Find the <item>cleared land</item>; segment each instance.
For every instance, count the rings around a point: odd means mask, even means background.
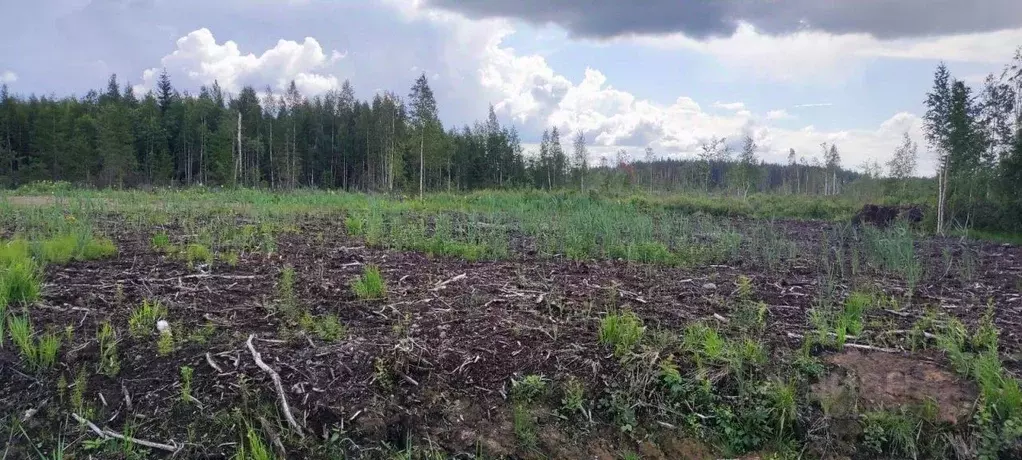
[[[717,458],[721,456],[831,458],[934,458],[1020,455],[1022,393],[1015,378],[1022,349],[1022,250],[1017,246],[926,236],[902,225],[883,230],[847,224],[855,207],[830,201],[780,197],[751,202],[678,197],[607,198],[537,193],[489,193],[431,196],[422,202],[342,193],[183,192],[71,192],[48,196],[8,196],[0,201],[0,272],[7,298],[0,364],[0,412],[10,458],[39,458],[63,449],[67,457],[138,458],[175,454],[180,458]],[[21,265],[32,266],[42,290],[26,297],[11,288]]]

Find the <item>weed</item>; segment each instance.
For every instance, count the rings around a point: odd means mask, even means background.
[[[239,263],[240,257],[237,251],[230,251],[222,255],[223,261],[231,267],[236,267]]]
[[[184,255],[185,260],[190,266],[194,266],[197,261],[207,265],[211,264],[213,261],[213,254],[207,246],[197,243],[193,243],[186,246]]]
[[[108,322],[106,321],[101,324],[97,334],[97,339],[99,343],[100,353],[99,372],[111,377],[115,376],[119,373],[120,367],[119,359],[117,351],[117,334],[115,328]]]
[[[32,336],[33,332],[30,320],[27,316],[15,316],[13,315],[8,318],[8,327],[11,339],[19,350],[19,352],[26,362],[34,366],[38,361],[38,352]]]
[[[373,378],[375,381],[383,390],[388,391],[393,387],[393,377],[391,371],[386,362],[382,357],[375,357],[373,365],[374,370],[373,374]]]
[[[561,411],[568,414],[584,412],[584,395],[585,389],[582,383],[573,376],[567,379],[562,385],[562,390]]]
[[[538,436],[536,431],[535,422],[528,408],[523,404],[515,404],[513,408],[513,429],[516,438],[520,446],[527,451],[536,449],[537,446]]]
[[[877,454],[883,454],[913,458],[917,458],[919,450],[917,440],[922,427],[921,420],[906,411],[897,412],[883,411],[869,412],[863,416],[863,445],[868,449]]]
[[[357,297],[364,300],[380,299],[386,297],[386,288],[384,280],[378,267],[371,265],[366,265],[363,271],[363,274],[352,283],[352,288]]]
[[[88,417],[90,411],[85,407],[84,400],[84,396],[87,390],[87,375],[84,368],[80,368],[76,374],[71,391],[70,400],[72,409],[77,413],[84,417]]]
[[[41,283],[38,266],[31,260],[26,258],[12,263],[6,267],[6,271],[3,267],[0,267],[0,278],[4,279],[0,286],[4,286],[6,302],[17,302],[28,304],[36,301],[39,297],[41,289]]]
[[[206,322],[202,327],[194,330],[188,335],[188,341],[189,341],[202,345],[206,345],[216,332],[216,325],[211,322]]]
[[[152,246],[155,250],[159,251],[166,252],[171,246],[170,238],[166,232],[160,232],[153,235],[151,240]]]
[[[194,369],[188,366],[183,366],[180,368],[181,382],[181,400],[186,403],[190,403],[194,399],[191,394],[192,380]]]
[[[295,292],[295,269],[289,264],[282,269],[277,288],[279,305],[281,310],[287,315],[293,315],[297,308],[298,302]]]
[[[512,379],[512,387],[511,392],[514,399],[520,402],[532,402],[545,395],[547,388],[547,380],[541,375],[530,374],[525,376],[520,379]]]
[[[157,321],[167,317],[167,309],[157,300],[153,300],[145,299],[141,305],[133,310],[129,318],[129,334],[135,338],[140,338],[152,335],[156,330]]]
[[[37,356],[37,367],[43,369],[51,368],[56,364],[57,356],[61,343],[61,339],[59,335],[52,333],[47,333],[40,337],[38,341]]]
[[[315,328],[314,329],[317,336],[322,340],[330,342],[335,342],[344,337],[346,333],[346,329],[340,322],[336,315],[330,314],[319,316],[315,324]]]
[[[838,327],[849,334],[857,336],[861,333],[863,328],[862,321],[862,316],[874,303],[872,295],[859,292],[853,292],[845,301],[843,313],[839,321]]]
[[[175,342],[174,337],[171,331],[161,331],[157,343],[157,352],[159,356],[166,356],[172,353],[175,348]]]
[[[612,346],[614,350],[614,354],[619,357],[623,356],[629,352],[641,341],[645,328],[640,318],[632,312],[625,312],[621,313],[610,313],[601,320],[599,335],[600,344]]]

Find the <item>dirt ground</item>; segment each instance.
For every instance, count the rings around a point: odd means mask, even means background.
[[[279,413],[272,379],[255,362],[245,342],[251,334],[262,359],[278,372],[295,418],[307,437],[322,438],[343,432],[345,451],[367,454],[381,441],[400,448],[412,434],[449,452],[535,458],[515,445],[508,394],[511,379],[538,373],[557,382],[574,375],[595,398],[621,365],[596,339],[601,314],[616,308],[630,308],[652,329],[679,331],[689,322],[725,318],[740,275],[751,277],[755,298],[767,304],[768,339],[772,345],[796,348],[809,327],[806,315],[820,291],[820,277],[809,261],[770,271],[750,267],[718,265],[695,268],[660,267],[615,261],[579,262],[521,254],[514,260],[472,263],[364,247],[364,242],[347,237],[336,221],[306,221],[298,233],[280,235],[275,254],[243,254],[235,267],[218,262],[206,269],[190,268],[151,249],[148,235],[119,233],[115,224],[109,228],[121,253],[114,259],[47,267],[43,299],[29,311],[36,329],[74,327],[74,340],[64,345],[58,371],[38,376],[23,368],[11,347],[0,349],[0,414],[37,413],[22,422],[28,433],[63,432],[74,442],[91,435],[68,427],[67,409],[56,389],[60,374],[72,381],[77,369],[88,370],[86,400],[96,407],[96,424],[123,431],[127,421],[138,438],[186,446],[184,458],[222,458],[234,453],[238,427],[216,421],[232,408],[261,407]],[[1019,247],[973,242],[979,256],[975,281],[964,283],[953,277],[927,280],[919,286],[911,306],[869,312],[867,320],[891,330],[908,331],[928,306],[975,324],[992,298],[1006,367],[1017,371],[1022,350],[1022,304],[1019,293],[1022,253]],[[948,374],[943,358],[934,352],[857,352],[826,357],[830,367],[843,369],[841,379],[852,378],[879,405],[913,398],[918,388],[941,396],[942,417],[958,420],[973,390]],[[575,430],[572,423],[542,412],[534,414],[540,423],[539,450],[551,458],[618,458],[621,451],[636,451],[645,458],[715,458],[712,449],[687,437],[679,427],[628,435],[606,428]],[[182,342],[170,356],[158,356],[155,340],[137,340],[122,332],[118,348],[122,367],[116,379],[94,372],[99,354],[95,333],[104,319],[126,329],[131,308],[154,297],[168,307],[172,331],[190,333],[212,325],[216,332],[206,343]],[[286,263],[295,267],[297,300],[314,315],[335,314],[347,330],[345,338],[333,344],[309,336],[281,337],[280,320],[273,312],[280,272]],[[357,300],[349,286],[366,264],[379,265],[389,288],[386,300]],[[202,406],[180,404],[180,367],[194,367],[192,393]],[[868,283],[890,295],[904,291],[902,281],[877,277]],[[820,224],[791,222],[784,225],[790,234],[818,234]],[[939,241],[931,240],[922,246],[931,266],[941,266]],[[879,338],[885,347],[908,349],[907,337],[896,334]],[[394,379],[384,391],[380,381],[382,365]],[[883,362],[864,365],[861,356],[883,354]],[[31,451],[23,439],[13,445],[19,455]]]

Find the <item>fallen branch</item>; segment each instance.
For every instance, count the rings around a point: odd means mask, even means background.
[[[175,444],[167,444],[154,442],[126,436],[111,430],[105,430],[101,429],[91,422],[75,413],[71,415],[80,423],[87,425],[91,430],[104,439],[113,438],[140,445],[170,452],[176,452],[181,448]]]
[[[302,429],[294,418],[290,410],[279,374],[270,367],[262,360],[261,356],[255,349],[253,344],[254,334],[251,334],[247,341],[247,345],[258,367],[269,374],[274,383],[280,399],[281,407],[290,426],[296,431],[300,438],[305,438]]]
[[[463,279],[467,277],[467,273],[463,273],[445,281],[440,282],[436,284],[432,290],[438,290],[443,288],[447,285],[451,283],[456,282]]]
[[[213,359],[209,352],[208,351],[205,355],[206,360],[208,364],[220,374],[223,374],[224,372],[216,363]]]
[[[900,353],[904,350],[893,349],[889,348],[876,347],[868,345],[852,343],[844,343],[844,347],[854,348],[858,349],[891,353]],[[786,337],[800,340],[806,338],[801,334],[788,332]]]

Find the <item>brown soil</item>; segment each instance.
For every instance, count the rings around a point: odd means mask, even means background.
[[[129,422],[137,437],[186,445],[186,458],[221,458],[234,452],[238,426],[211,422],[234,408],[276,410],[276,394],[269,376],[257,367],[244,343],[251,333],[264,360],[279,373],[294,414],[308,436],[322,437],[335,430],[351,441],[343,446],[350,454],[371,456],[374,442],[403,446],[409,435],[427,439],[449,452],[476,452],[531,458],[515,441],[507,395],[512,377],[539,373],[558,383],[572,375],[584,382],[591,405],[621,365],[596,342],[599,315],[620,306],[634,310],[651,328],[678,331],[692,321],[728,315],[727,301],[734,293],[740,274],[752,278],[756,297],[768,305],[768,341],[794,349],[800,343],[787,334],[807,331],[806,312],[820,291],[819,275],[808,261],[777,270],[722,265],[693,268],[658,267],[614,261],[576,262],[521,254],[516,260],[475,263],[367,248],[328,221],[306,221],[298,234],[281,235],[276,254],[244,254],[236,268],[217,263],[205,274],[150,249],[148,235],[120,233],[115,222],[108,227],[121,252],[115,259],[47,267],[43,300],[29,310],[36,329],[75,327],[73,343],[65,343],[58,371],[32,376],[11,348],[0,349],[0,414],[21,414],[36,408],[41,413],[25,422],[26,431],[58,433],[65,429],[69,405],[56,395],[56,382],[61,373],[70,382],[79,368],[89,373],[86,400],[96,411],[95,423],[119,431]],[[920,284],[913,304],[898,311],[872,311],[866,319],[895,329],[909,329],[928,306],[949,312],[973,326],[993,299],[1004,354],[1016,357],[1022,350],[1022,302],[1018,291],[1022,251],[1012,246],[973,244],[979,255],[976,280],[965,282],[946,276]],[[829,359],[856,383],[870,404],[897,404],[936,394],[943,416],[959,418],[969,392],[937,365],[907,355],[847,353]],[[684,439],[679,430],[668,430],[651,446],[643,439],[597,430],[577,436],[579,421],[560,420],[547,414],[541,418],[539,444],[551,458],[612,458],[625,449],[654,458],[714,458],[706,446]],[[303,334],[282,335],[282,318],[274,312],[277,279],[285,263],[296,267],[298,300],[313,314],[336,314],[348,331],[345,339],[333,344]],[[155,338],[135,339],[126,334],[129,311],[147,298],[160,298],[168,308],[173,332],[185,336],[211,323],[217,331],[205,345],[190,340],[165,357],[157,356]],[[100,322],[109,320],[123,331],[118,346],[122,369],[114,379],[95,372],[99,350],[94,338]],[[361,301],[352,295],[349,284],[368,263],[380,266],[390,290],[385,300]],[[180,366],[195,368],[191,392],[203,407],[180,403]],[[820,234],[819,223],[784,223],[786,232],[811,240]],[[867,283],[890,294],[904,292],[904,282],[878,276]],[[940,240],[923,247],[931,266],[941,266]],[[889,346],[904,345],[904,337],[876,337]],[[22,438],[14,449],[31,452]],[[381,375],[389,375],[390,385],[382,385]]]

